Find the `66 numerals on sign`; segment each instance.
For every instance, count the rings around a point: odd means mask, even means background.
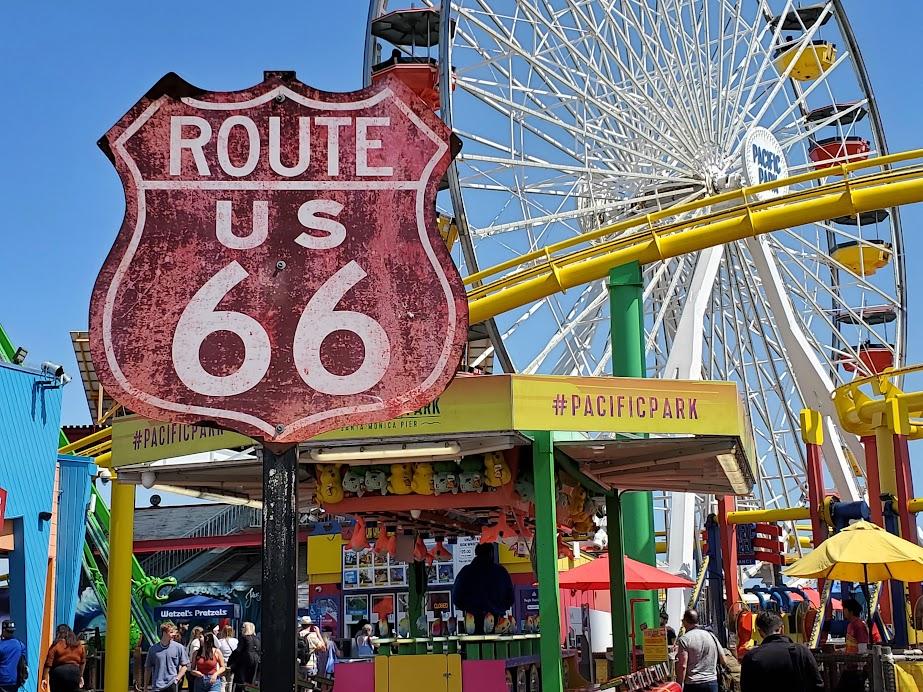
[[[190,390],[206,396],[229,397],[247,392],[261,382],[269,369],[272,352],[269,335],[258,320],[241,312],[218,310],[217,306],[226,295],[248,277],[247,271],[235,259],[219,271],[198,290],[180,315],[172,341],[172,361],[178,377]],[[390,365],[390,343],[384,328],[370,316],[356,311],[334,309],[347,293],[368,275],[354,259],[341,268],[323,283],[306,304],[296,327],[293,342],[293,355],[298,374],[307,385],[317,391],[332,395],[351,395],[366,391],[381,381]],[[338,247],[346,239],[346,228],[334,219],[317,215],[337,216],[344,208],[338,201],[321,199],[304,202],[298,210],[298,222],[307,229],[324,232],[322,237],[302,232],[293,242],[309,250],[328,250]],[[226,248],[238,250],[254,249],[268,238],[269,202],[263,200],[253,201],[253,230],[246,236],[233,235],[231,228],[232,202],[220,199],[216,204],[216,237]],[[222,331],[232,332],[243,342],[245,353],[241,367],[228,375],[217,375],[207,372],[200,360],[200,348],[209,335]],[[363,342],[364,356],[360,366],[350,374],[340,375],[331,372],[321,363],[322,342],[334,331],[352,332]]]

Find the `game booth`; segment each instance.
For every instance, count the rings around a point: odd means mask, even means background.
[[[325,510],[320,517],[343,532],[342,549],[342,635],[349,638],[360,619],[370,620],[379,644],[373,657],[354,657],[347,642],[331,688],[353,692],[395,692],[413,687],[430,690],[502,690],[581,689],[588,686],[575,650],[563,647],[558,559],[570,555],[573,541],[593,539],[597,517],[606,516],[610,527],[621,525],[620,493],[661,489],[743,496],[755,481],[749,421],[733,384],[632,379],[497,375],[459,376],[433,404],[393,420],[338,429],[299,445],[301,511]],[[506,555],[518,553],[530,561],[529,576],[517,578],[517,602],[507,614],[483,625],[484,634],[476,634],[472,617],[454,608],[451,583],[481,542],[497,543]],[[626,592],[621,532],[610,530],[613,669],[626,687],[645,688],[669,677],[667,665],[632,665],[627,658],[634,629],[659,627],[656,591]],[[256,496],[260,490],[253,460],[225,466],[173,463],[168,466],[132,465],[119,468],[123,482],[140,481],[141,474],[155,468],[159,482]],[[316,597],[321,602],[337,603],[326,594]]]

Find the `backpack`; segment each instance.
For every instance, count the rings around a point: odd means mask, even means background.
[[[716,668],[718,688],[719,692],[734,692],[736,685],[730,669],[726,666],[722,664],[721,659],[724,653],[724,648],[713,632],[707,630],[711,636],[717,647],[718,655],[717,670]]]
[[[23,686],[29,677],[29,671],[25,653],[23,652],[19,660],[17,668],[17,684],[19,687]]]

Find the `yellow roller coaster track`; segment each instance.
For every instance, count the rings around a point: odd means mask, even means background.
[[[774,182],[732,191],[643,216],[636,216],[548,246],[468,276],[470,321],[474,324],[554,294],[605,277],[611,268],[633,261],[645,264],[678,256],[734,241],[800,225],[923,201],[923,150],[915,150],[809,172]],[[757,199],[758,193],[826,179],[835,180],[762,200]],[[868,171],[890,167],[896,164],[909,164],[888,170]]]
[[[654,213],[627,219],[543,248],[468,276],[470,320],[472,325],[553,294],[603,278],[611,268],[634,260],[644,264],[706,249],[713,246],[803,224],[923,201],[923,150],[916,150],[809,172],[770,183],[736,190]],[[111,428],[106,428],[60,450],[95,456],[99,464],[108,465],[111,459]],[[836,177],[835,181],[759,201],[759,193],[824,179]],[[911,163],[902,167],[856,175],[860,172]],[[684,218],[711,207],[721,209],[690,218]],[[872,378],[865,378],[840,389],[856,387]]]
[[[890,369],[880,374],[857,379],[834,390],[833,397],[841,423],[847,431],[860,436],[874,435],[879,427],[885,427],[894,433],[905,435],[912,439],[923,439],[923,392],[905,392],[896,385],[895,380],[909,374],[923,372],[923,365],[915,365],[897,369]]]

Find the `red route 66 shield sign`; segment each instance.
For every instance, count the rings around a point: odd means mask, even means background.
[[[208,421],[271,442],[297,442],[342,425],[386,420],[420,407],[440,395],[456,371],[467,335],[467,301],[460,277],[437,230],[434,196],[451,159],[449,129],[402,84],[393,79],[354,93],[320,93],[283,72],[266,74],[263,83],[239,92],[204,92],[168,74],[100,140],[112,159],[125,187],[126,212],[122,227],[96,281],[90,305],[91,351],[102,386],[126,408],[154,419],[184,422]]]

